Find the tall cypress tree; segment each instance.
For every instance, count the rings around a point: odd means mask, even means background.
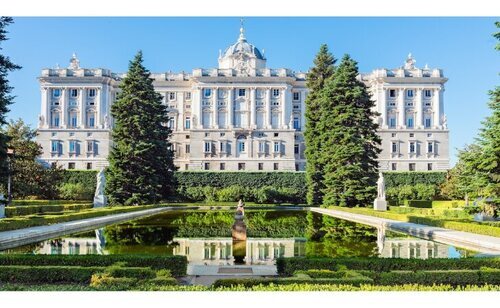
[[[10,93],[13,88],[9,84],[7,77],[8,73],[19,69],[22,67],[15,64],[6,56],[0,53],[0,123],[0,127],[7,124],[6,115],[9,111],[8,106],[13,103],[14,97]],[[6,170],[7,145],[8,137],[0,131],[0,175],[5,174]],[[13,19],[10,17],[0,17],[0,52],[3,49],[1,45],[2,42],[8,40],[6,28],[9,24],[13,23]]]
[[[323,204],[328,205],[353,206],[359,205],[364,206],[372,203],[376,193],[376,184],[378,169],[377,157],[380,152],[380,138],[376,133],[377,125],[372,119],[379,114],[373,111],[375,104],[371,99],[365,84],[357,79],[358,73],[357,63],[346,54],[337,68],[332,78],[328,79],[319,97],[320,113],[321,118],[317,125],[317,129],[322,132],[320,139],[322,146],[318,160],[324,171],[324,176],[322,192],[324,193]]]
[[[166,125],[169,119],[166,106],[162,104],[162,96],[154,90],[153,79],[149,78],[150,73],[143,65],[143,57],[140,50],[130,63],[128,73],[121,83],[120,87],[122,91],[117,95],[117,101],[111,106],[111,113],[115,121],[112,135],[114,144],[109,157],[110,166],[106,173],[107,179],[106,192],[112,204],[143,204],[157,202],[167,195],[172,189],[174,165],[173,160],[173,154],[169,140],[172,132]]]
[[[319,139],[321,133],[317,126],[320,119],[320,110],[319,93],[323,88],[325,81],[334,74],[334,65],[336,61],[328,49],[328,45],[322,44],[318,53],[314,61],[314,67],[312,67],[307,75],[306,84],[309,90],[306,100],[306,106],[305,117],[306,119],[304,136],[306,145],[305,154],[307,160],[306,169],[307,191],[307,202],[311,205],[317,205],[322,203],[323,196],[322,191],[323,170],[317,159],[322,145]]]

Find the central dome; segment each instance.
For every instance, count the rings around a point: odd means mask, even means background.
[[[265,59],[263,55],[258,48],[257,48],[253,45],[247,42],[247,41],[244,35],[244,30],[242,26],[240,29],[240,33],[238,41],[234,44],[229,46],[224,52],[223,57],[230,57],[241,53],[245,53],[253,56],[257,58],[258,59],[263,60]]]

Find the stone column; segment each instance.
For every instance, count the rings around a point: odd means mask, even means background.
[[[43,128],[47,127],[47,129],[50,125],[50,118],[51,114],[50,109],[50,103],[48,94],[50,91],[45,86],[41,91],[42,104],[41,105],[41,115],[43,116],[44,120],[40,123],[38,128]]]
[[[416,123],[415,124],[415,128],[422,128],[423,124],[423,105],[422,88],[418,88],[417,90],[416,88],[416,120],[415,118]]]
[[[63,128],[67,128],[68,120],[67,121],[68,115],[68,100],[69,92],[67,88],[63,88],[61,92],[61,98],[60,102],[61,110],[60,127]]]
[[[104,128],[102,118],[104,117],[102,107],[102,93],[103,89],[104,88],[100,87],[96,89],[96,98],[95,96],[96,108],[95,127],[100,128]],[[108,115],[107,113],[108,120],[109,122],[110,117],[109,113]]]
[[[184,131],[184,113],[185,93],[187,92],[179,92],[177,97],[177,101],[178,105],[177,107],[179,112],[176,123],[176,130],[179,131]]]
[[[432,125],[436,128],[439,128],[441,124],[440,122],[441,118],[440,101],[440,89],[434,89],[433,92],[433,102],[434,120],[433,118],[434,125]]]
[[[256,87],[255,89],[254,87],[250,89],[250,124],[249,128],[251,129],[255,129],[256,127]]]
[[[266,119],[267,119],[265,127],[268,129],[270,129],[272,128],[271,111],[271,88],[267,88],[266,91],[266,98],[265,96],[266,102],[266,109],[267,107],[266,114]]]
[[[228,95],[227,93],[228,99],[227,107],[228,113],[228,126],[231,130],[234,126],[234,117],[233,112],[234,114],[233,98],[234,88],[229,88],[228,91]]]
[[[284,128],[293,129],[293,124],[289,126],[290,122],[290,118],[292,117],[293,111],[293,99],[291,89],[293,88],[289,85],[288,84],[284,90],[283,96],[281,99],[283,106],[284,115],[285,119],[285,122],[283,126]]]
[[[280,88],[280,96],[279,100],[280,102],[281,118],[281,122],[279,126],[280,128],[285,129],[287,128],[288,120],[286,117],[286,107],[285,103],[286,103],[285,99],[286,93],[286,88],[282,88],[281,90]]]
[[[213,88],[212,92],[213,98],[212,97],[213,106],[212,113],[213,111],[212,118],[213,116],[212,123],[212,127],[216,129],[218,129],[219,125],[218,124],[218,88]]]
[[[84,98],[86,95],[86,93],[85,88],[82,87],[78,89],[79,91],[80,96],[78,98],[78,102],[80,114],[80,128],[84,128],[87,126],[86,119],[86,106]]]
[[[272,260],[273,260],[275,256],[274,255],[274,243],[271,243],[269,246],[269,259]]]
[[[300,98],[301,114],[300,131],[305,131],[305,117],[306,107],[305,103],[306,95],[306,91],[301,91]]]
[[[405,117],[405,89],[399,89],[398,92],[398,124],[397,126],[402,128],[406,128]]]
[[[389,90],[383,87],[382,86],[382,91],[381,96],[382,100],[381,105],[381,110],[380,110],[382,118],[382,127],[380,128],[386,128],[388,127],[387,118],[387,91]]]
[[[194,97],[192,97],[192,105],[191,107],[192,111],[191,122],[192,120],[191,127],[192,128],[201,128],[202,116],[202,99],[203,101],[202,94],[202,88],[197,86]]]
[[[253,157],[254,149],[254,140],[253,135],[250,135],[249,142],[249,158],[252,158]]]

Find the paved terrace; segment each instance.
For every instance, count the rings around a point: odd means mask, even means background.
[[[416,237],[435,241],[463,248],[481,252],[487,254],[500,255],[500,238],[491,236],[477,234],[418,224],[393,220],[370,216],[346,212],[337,210],[320,208],[310,208],[311,211],[338,218],[379,228],[383,228],[387,230],[405,233]]]

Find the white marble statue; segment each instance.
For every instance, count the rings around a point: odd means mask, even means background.
[[[377,199],[385,200],[385,181],[382,172],[379,172],[379,177],[377,181]]]
[[[387,202],[385,198],[385,181],[382,172],[379,172],[379,177],[377,181],[377,197],[374,201],[374,209],[380,211],[386,211],[387,209]]]
[[[102,168],[96,176],[97,182],[94,198],[94,207],[103,207],[107,205],[107,198],[104,194],[105,184],[105,179],[104,168]]]
[[[447,118],[446,114],[443,114],[442,119],[442,124],[445,129],[447,129]]]
[[[104,129],[108,129],[110,128],[109,117],[106,113],[104,116]]]
[[[44,117],[41,113],[38,118],[39,121],[38,126],[41,127],[44,125]]]

